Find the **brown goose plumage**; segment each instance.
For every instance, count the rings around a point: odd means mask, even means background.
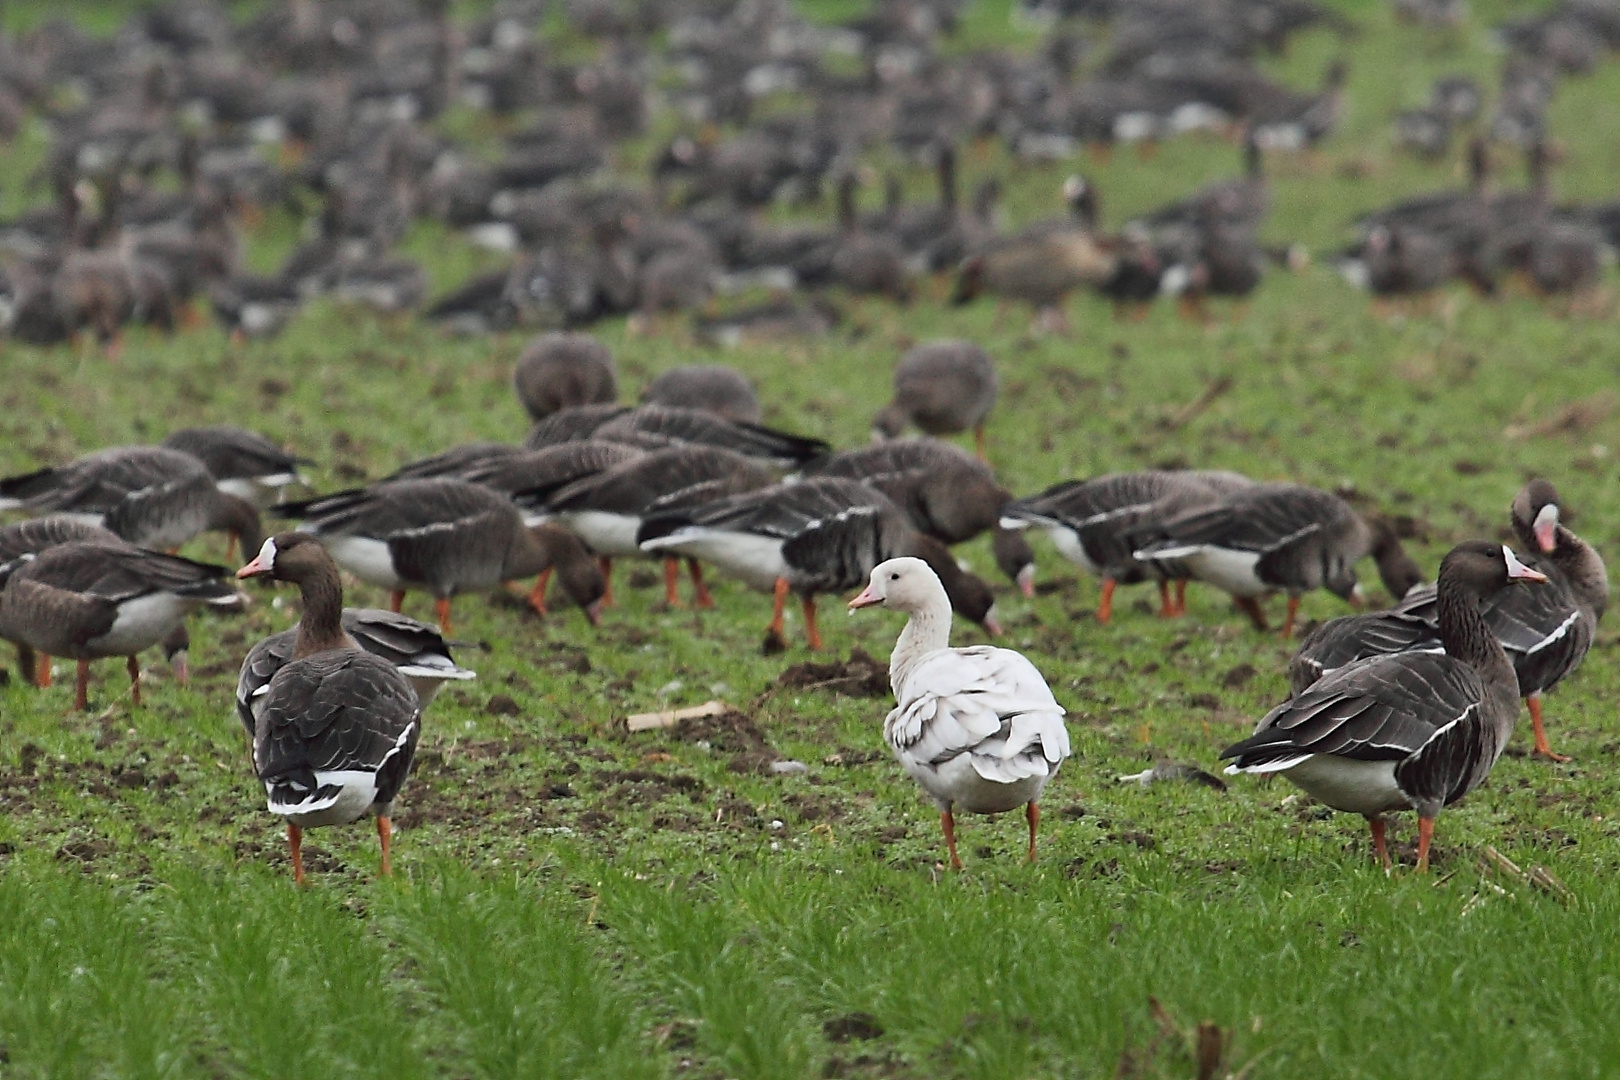
[[[998,378],[989,354],[972,342],[944,339],[915,346],[902,357],[894,371],[894,393],[890,404],[873,418],[872,431],[874,439],[896,439],[909,424],[934,437],[972,430],[979,457],[985,457],[984,424],[997,398]]]
[[[543,335],[530,342],[518,359],[513,374],[513,385],[519,399],[534,421],[539,421],[565,408],[616,402],[617,397],[616,371],[610,351],[594,338],[584,334],[555,332]]]

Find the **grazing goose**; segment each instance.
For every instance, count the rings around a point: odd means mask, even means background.
[[[993,613],[994,598],[985,582],[961,569],[943,545],[913,529],[899,509],[882,494],[858,481],[835,477],[817,477],[765,488],[689,510],[649,516],[636,535],[643,551],[678,553],[712,562],[725,573],[774,596],[773,616],[765,637],[767,652],[782,649],[784,610],[789,591],[800,595],[808,647],[819,651],[821,639],[816,620],[815,595],[852,588],[864,580],[878,561],[909,554],[925,560],[942,579],[956,609],[993,635],[1000,632]]]
[[[343,631],[362,649],[389,662],[408,679],[419,700],[424,711],[447,681],[472,680],[477,673],[457,666],[441,633],[430,625],[403,615],[380,609],[344,607],[341,617]],[[251,738],[264,696],[274,675],[293,659],[298,631],[298,626],[262,640],[250,650],[242,665],[236,692],[237,712]]]
[[[256,548],[262,535],[258,510],[244,499],[220,490],[204,462],[189,454],[163,447],[123,446],[92,453],[66,465],[0,480],[0,509],[23,508],[31,511],[68,513],[107,528],[135,545],[159,549],[175,549],[204,531],[225,530],[237,537],[245,548]]]
[[[550,517],[543,504],[550,495],[563,486],[645,455],[649,451],[603,440],[585,439],[531,450],[496,444],[469,444],[403,466],[387,479],[451,478],[479,484],[512,498],[524,513],[527,524],[536,524]]]
[[[567,442],[592,438],[602,426],[631,412],[630,407],[614,404],[600,404],[573,407],[561,409],[533,425],[524,443],[525,449],[538,449]]]
[[[838,187],[838,209],[842,235],[831,255],[830,269],[832,281],[852,294],[885,296],[902,304],[909,303],[912,291],[904,251],[896,240],[885,233],[868,231],[861,224],[855,211],[855,194],[858,181],[853,172],[846,172],[840,179]]]
[[[890,658],[890,678],[897,705],[886,717],[883,737],[904,769],[938,805],[952,869],[962,868],[956,845],[954,812],[993,814],[1024,807],[1029,831],[1028,860],[1035,861],[1040,795],[1071,752],[1064,714],[1039,671],[1020,652],[989,646],[950,648],[951,606],[939,577],[923,559],[891,558],[872,569],[867,587],[848,604],[852,610],[879,604],[909,615]]]
[[[435,454],[408,462],[384,478],[380,482],[413,479],[448,478],[465,479],[468,472],[506,461],[525,452],[522,448],[505,443],[475,442],[455,446]]]
[[[87,710],[89,666],[96,659],[126,656],[133,703],[141,705],[138,653],[163,641],[193,611],[210,604],[235,607],[241,600],[225,569],[140,548],[120,540],[89,540],[62,542],[14,566],[0,592],[0,637],[23,643],[44,656],[70,657],[78,661],[74,708]]]
[[[1442,562],[1436,591],[1443,653],[1410,652],[1364,659],[1327,675],[1303,693],[1276,707],[1259,722],[1255,734],[1223,751],[1228,773],[1281,773],[1312,796],[1338,810],[1367,817],[1377,858],[1388,867],[1384,814],[1410,808],[1419,814],[1418,871],[1426,871],[1435,820],[1442,808],[1460,799],[1485,779],[1510,738],[1519,709],[1519,690],[1512,666],[1480,613],[1481,600],[1512,582],[1545,582],[1545,575],[1522,564],[1506,546],[1475,540],[1455,547]]]
[[[393,802],[408,775],[420,733],[421,706],[408,678],[391,661],[362,650],[343,627],[342,588],[336,566],[324,547],[311,536],[285,532],[267,540],[254,559],[237,572],[238,578],[265,577],[297,583],[302,594],[302,612],[289,661],[272,675],[253,708],[252,756],[256,774],[265,787],[269,811],[285,818],[295,883],[305,884],[301,849],[304,828],[350,823],[369,813],[376,815],[383,875],[391,874],[391,815]]]
[[[727,419],[756,424],[761,420],[762,410],[754,388],[747,378],[733,368],[725,365],[688,365],[674,368],[662,373],[649,384],[642,396],[642,404],[706,410]]]
[[[57,545],[78,540],[89,540],[116,544],[120,538],[108,530],[68,515],[51,515],[44,517],[20,521],[0,528],[0,590],[4,587],[5,577],[26,559]],[[50,655],[36,656],[34,649],[19,639],[12,639],[17,649],[19,674],[41,688],[51,686]]]
[[[1028,596],[1033,596],[1034,556],[1021,533],[1000,528],[1000,511],[1012,499],[983,460],[951,444],[930,438],[891,441],[838,453],[814,464],[806,473],[821,476],[839,476],[862,481],[883,493],[903,511],[915,529],[949,546],[965,542],[988,530],[994,530],[992,547],[999,568]]]
[[[288,486],[307,482],[299,473],[299,465],[310,464],[310,460],[290,453],[263,435],[237,427],[226,425],[180,429],[163,439],[162,447],[190,454],[204,463],[222,491],[261,507],[277,501]]]
[[[1227,471],[1150,471],[1106,475],[1088,480],[1072,480],[1052,486],[1040,494],[1011,502],[1002,510],[1001,525],[1008,530],[1043,529],[1061,554],[1101,580],[1101,594],[1096,619],[1106,625],[1111,619],[1115,586],[1153,580],[1159,584],[1162,617],[1184,614],[1185,584],[1191,572],[1176,560],[1157,558],[1147,561],[1136,559],[1133,538],[1138,532],[1198,507],[1213,505],[1227,494],[1252,486],[1250,479]]]
[[[604,580],[610,577],[613,558],[643,555],[636,536],[644,520],[653,513],[688,510],[726,497],[767,487],[774,477],[760,462],[729,450],[705,446],[674,446],[634,457],[560,487],[544,498],[544,511],[576,535],[600,558]],[[697,607],[707,608],[713,605],[696,559],[687,559]],[[666,602],[675,606],[678,566],[674,555],[664,556]],[[532,506],[530,492],[517,496],[519,506]]]
[[[1570,760],[1550,749],[1544,726],[1540,697],[1577,668],[1589,650],[1608,597],[1607,573],[1599,553],[1559,522],[1558,494],[1551,483],[1538,477],[1518,492],[1511,507],[1511,524],[1520,543],[1538,554],[1523,561],[1548,577],[1548,584],[1533,591],[1508,587],[1485,598],[1481,609],[1488,625],[1513,664],[1520,689],[1532,718],[1535,752],[1557,762]],[[1440,649],[1436,589],[1427,587],[1414,590],[1393,610],[1332,620],[1317,628],[1303,643],[1290,665],[1290,682],[1298,693],[1324,675],[1359,659],[1389,653]]]
[[[593,437],[654,449],[680,445],[708,446],[730,450],[775,466],[785,468],[803,465],[829,452],[830,448],[826,441],[791,434],[760,425],[727,419],[705,410],[652,405],[646,405],[623,413],[608,420],[588,433]],[[532,433],[528,445],[537,446]]]
[[[536,338],[525,347],[514,368],[513,385],[518,398],[533,420],[540,421],[564,408],[614,403],[618,397],[615,366],[609,349],[587,334],[552,332]]]
[[[980,347],[968,341],[948,340],[918,344],[903,356],[894,371],[894,393],[890,404],[873,418],[872,431],[874,440],[896,439],[910,423],[932,437],[972,430],[979,458],[985,457],[984,422],[996,402],[998,381],[990,356]]]
[[[1288,593],[1287,617],[1281,634],[1291,637],[1302,592],[1323,587],[1356,604],[1361,601],[1354,566],[1364,555],[1374,554],[1381,572],[1390,575],[1409,564],[1393,531],[1378,536],[1346,502],[1330,493],[1298,484],[1260,484],[1234,491],[1215,503],[1184,512],[1133,534],[1138,560],[1174,560],[1185,566],[1189,576],[1226,590],[1260,630],[1267,626],[1258,598],[1278,589]]]
[[[481,486],[453,479],[399,480],[274,508],[276,516],[303,519],[299,530],[321,538],[335,561],[364,582],[391,590],[391,611],[400,611],[406,590],[417,587],[433,594],[440,630],[451,634],[450,599],[460,592],[491,590],[508,581],[539,575],[528,601],[538,613],[545,614],[544,593],[552,569],[558,571],[565,589],[593,625],[598,621],[604,582],[593,561],[570,533],[551,525],[525,526],[517,508],[499,494]]]

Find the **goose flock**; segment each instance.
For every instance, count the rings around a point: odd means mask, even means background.
[[[303,593],[300,624],[257,643],[243,659],[235,699],[272,812],[286,819],[295,875],[302,881],[301,830],[376,815],[387,869],[390,809],[407,776],[426,706],[445,682],[474,678],[452,656],[452,598],[523,581],[528,604],[544,615],[552,579],[592,627],[604,617],[615,559],[660,560],[667,604],[677,607],[684,561],[696,609],[714,606],[705,567],[773,598],[762,650],[786,649],[786,601],[799,597],[806,645],[821,649],[817,597],[862,589],[850,607],[887,606],[910,616],[890,659],[896,706],[883,731],[899,762],[939,806],[951,864],[958,867],[954,814],[1026,809],[1033,858],[1041,792],[1071,752],[1061,707],[1029,658],[995,646],[948,647],[953,611],[996,636],[995,592],[949,550],[986,534],[1000,572],[1033,597],[1037,535],[1100,582],[1096,622],[1110,623],[1118,586],[1156,582],[1162,618],[1185,617],[1189,581],[1224,591],[1258,631],[1268,629],[1264,598],[1284,594],[1283,639],[1293,638],[1301,595],[1321,589],[1363,606],[1357,566],[1369,557],[1394,607],[1336,618],[1311,630],[1289,667],[1293,696],[1262,719],[1254,736],[1226,750],[1234,772],[1282,773],[1327,805],[1368,817],[1379,857],[1387,860],[1383,815],[1411,807],[1421,815],[1419,866],[1426,865],[1435,816],[1486,777],[1528,702],[1537,753],[1560,762],[1546,735],[1540,698],[1581,665],[1607,603],[1607,575],[1600,555],[1564,525],[1557,488],[1538,477],[1512,499],[1508,520],[1522,551],[1480,540],[1454,548],[1430,585],[1390,521],[1325,490],[1216,471],[1149,471],[1073,479],[1021,499],[999,484],[985,459],[934,436],[972,433],[980,446],[998,385],[993,358],[969,341],[923,342],[897,360],[893,400],[873,417],[874,444],[848,451],[732,415],[758,397],[740,372],[710,365],[669,369],[656,382],[665,404],[618,405],[616,363],[605,345],[577,333],[539,336],[516,362],[513,390],[535,420],[525,442],[454,445],[362,487],[297,500],[286,496],[304,460],[255,433],[231,427],[181,429],[159,446],[118,446],[0,482],[1,507],[36,515],[0,528],[0,636],[17,644],[22,672],[49,686],[52,656],[77,660],[76,708],[87,709],[91,661],[124,657],[140,704],[139,653],[158,645],[183,662],[190,613],[242,607],[230,570],[159,550],[217,530],[255,554],[235,576],[293,582]],[[344,608],[342,574],[390,593],[390,610]],[[431,594],[437,628],[400,612],[411,590]],[[264,515],[291,524],[261,542]],[[912,422],[935,435],[890,438]]]

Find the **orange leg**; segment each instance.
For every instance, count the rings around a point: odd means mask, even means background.
[[[403,603],[405,596],[405,590],[396,589],[391,592],[389,603],[389,610],[394,613],[400,613],[402,609]]]
[[[385,815],[377,815],[376,826],[381,848],[381,872],[383,876],[391,876],[391,822],[389,817]]]
[[[974,427],[974,431],[976,454],[980,460],[987,460],[985,432],[983,424],[979,424]]]
[[[677,589],[679,570],[679,559],[674,556],[667,556],[663,561],[664,580],[666,593],[666,604],[672,608],[680,606]]]
[[[1187,614],[1186,599],[1186,594],[1188,586],[1188,579],[1183,578],[1176,581],[1175,586],[1175,615],[1182,616]]]
[[[1264,612],[1257,598],[1253,597],[1234,598],[1234,605],[1241,611],[1248,615],[1257,630],[1264,631],[1269,628]]]
[[[773,637],[779,641],[784,640],[784,615],[786,599],[789,591],[789,586],[786,578],[778,578],[775,584],[773,594],[773,614],[771,622],[767,629],[767,637]]]
[[[39,688],[49,688],[52,684],[52,657],[41,653],[37,659],[35,675],[35,685]]]
[[[1426,873],[1429,865],[1429,855],[1436,819],[1420,817],[1419,822],[1419,834],[1418,857],[1416,868],[1417,873]]]
[[[1543,720],[1540,693],[1530,695],[1525,700],[1531,716],[1534,739],[1534,753],[1546,757],[1555,762],[1564,763],[1573,760],[1569,756],[1557,753],[1552,750],[1546,736]]]
[[[694,594],[694,606],[700,609],[713,609],[715,603],[704,581],[702,566],[697,559],[688,557],[686,561],[689,575],[693,586]]]
[[[295,883],[298,886],[305,886],[306,880],[302,857],[302,829],[294,824],[288,823],[287,831],[290,853]]]
[[[816,603],[813,595],[806,595],[801,597],[801,604],[808,647],[814,651],[819,651],[822,647],[822,642],[816,620]]]
[[[1158,582],[1158,587],[1161,598],[1161,608],[1160,613],[1161,617],[1173,617],[1177,614],[1168,581],[1162,580]]]
[[[538,614],[544,616],[548,613],[545,601],[546,589],[553,571],[553,567],[548,567],[539,573],[534,586],[528,595],[528,601],[532,609]]]
[[[1114,579],[1106,577],[1101,581],[1101,597],[1096,616],[1098,622],[1105,625],[1111,621],[1113,594],[1117,584]]]
[[[88,711],[88,686],[90,667],[89,661],[80,659],[77,663],[75,694],[75,710],[80,711]]]
[[[234,562],[238,543],[238,535],[234,532],[230,532],[227,538],[227,550],[225,556],[225,561],[228,565]]]
[[[601,607],[614,607],[614,603],[611,580],[613,562],[610,556],[599,556],[599,564],[604,580],[604,593],[601,599]]]
[[[140,669],[138,660],[136,656],[132,655],[127,658],[126,666],[131,682],[131,691],[133,704],[139,707],[142,703],[140,684]]]
[[[451,602],[449,597],[438,597],[435,601],[435,611],[442,634],[449,636],[452,632],[451,613]]]
[[[1036,837],[1039,819],[1039,808],[1036,802],[1032,801],[1026,805],[1026,815],[1029,831],[1028,861],[1032,863],[1037,861]]]
[[[1382,866],[1386,870],[1391,867],[1391,860],[1388,852],[1386,840],[1386,824],[1383,818],[1376,816],[1372,816],[1367,818],[1372,837],[1375,855]]]
[[[941,822],[947,845],[950,868],[959,870],[963,867],[957,851],[954,817],[951,810],[944,810],[941,815]]]
[[[1299,596],[1290,594],[1287,600],[1287,607],[1285,621],[1280,636],[1286,641],[1292,637],[1300,602]]]

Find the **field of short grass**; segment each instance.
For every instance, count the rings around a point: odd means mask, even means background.
[[[1440,819],[1433,874],[1413,875],[1411,821],[1395,826],[1403,865],[1388,877],[1370,863],[1362,821],[1312,805],[1284,783],[1121,785],[1161,757],[1214,768],[1216,755],[1284,694],[1288,648],[1195,586],[1189,619],[1163,622],[1131,594],[1107,628],[1094,623],[1095,586],[1042,544],[1037,600],[1002,592],[1003,643],[1028,652],[1067,709],[1076,754],[1046,795],[1040,863],[1021,863],[1022,819],[965,820],[962,874],[944,873],[934,812],[888,757],[879,730],[892,701],[850,651],[885,658],[900,622],[884,612],[825,620],[828,654],[760,655],[768,599],[721,582],[715,611],[668,610],[652,573],[627,573],[600,631],[563,608],[542,621],[515,600],[458,599],[459,659],[480,674],[435,701],[397,817],[396,877],[380,879],[369,828],[321,829],[306,844],[313,887],[296,891],[230,702],[239,661],[253,641],[296,620],[296,595],[257,588],[247,616],[196,623],[192,687],[181,690],[155,662],[146,707],[131,708],[119,664],[100,665],[88,714],[71,713],[71,689],[0,685],[0,1077],[980,1077],[1499,1077],[1608,1075],[1620,1059],[1620,841],[1617,635],[1606,626],[1580,673],[1547,700],[1550,733],[1571,765],[1530,760],[1526,731],[1483,787]],[[926,299],[909,310],[855,303],[848,332],[796,346],[713,353],[677,327],[643,338],[603,325],[629,393],[675,363],[722,360],[755,378],[772,424],[856,446],[906,343],[943,334],[980,340],[1002,366],[1003,396],[990,425],[991,460],[1014,492],[1108,469],[1184,463],[1330,486],[1407,520],[1426,569],[1456,540],[1502,533],[1510,496],[1533,473],[1557,481],[1576,530],[1612,555],[1620,551],[1620,311],[1615,278],[1577,313],[1513,293],[1491,304],[1458,290],[1400,314],[1378,314],[1320,261],[1299,275],[1273,274],[1249,306],[1202,327],[1161,304],[1142,322],[1116,322],[1103,302],[1075,299],[1072,337],[1031,336],[1023,318]],[[133,333],[119,362],[72,348],[0,352],[0,471],[15,472],[194,423],[231,421],[259,429],[316,459],[316,487],[333,489],[462,440],[521,438],[525,423],[506,381],[522,335],[468,341],[318,303],[276,341],[233,349],[213,327],[169,338]],[[1444,70],[1495,71],[1483,31],[1508,5],[1481,1],[1466,35],[1429,37],[1393,25],[1384,4],[1344,4],[1365,27],[1353,43],[1312,34],[1276,66],[1305,84],[1342,48],[1353,58],[1352,113],[1319,162],[1277,160],[1273,237],[1331,251],[1351,214],[1413,191],[1457,183],[1459,172],[1391,158],[1386,120]],[[1053,212],[1055,185],[1076,164],[1098,183],[1109,223],[1237,169],[1232,146],[1189,137],[1158,152],[1014,171],[997,156],[968,164],[1007,175],[1015,220]],[[1568,153],[1556,180],[1566,196],[1613,196],[1620,156],[1620,64],[1562,86],[1552,122]],[[445,289],[489,256],[422,226],[408,245]],[[625,714],[718,698],[737,714],[664,732],[624,734]],[[34,128],[0,162],[7,215],[45,142]],[[270,265],[293,242],[297,221],[273,214],[252,241],[255,261]],[[971,26],[1017,44],[1022,34],[990,3]],[[1486,847],[1563,884],[1542,889],[1495,866]],[[1182,410],[1222,376],[1232,388],[1194,416]],[[1304,602],[1311,618],[1341,614],[1339,601],[1320,593]],[[777,777],[759,766],[780,756],[809,770]],[[994,567],[982,543],[962,552],[988,578]],[[223,547],[206,538],[187,553],[218,560]],[[6,20],[35,18],[43,6],[17,3]]]

